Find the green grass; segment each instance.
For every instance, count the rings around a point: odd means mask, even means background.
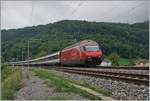
[[[7,66],[9,65],[3,64],[2,64],[1,68],[2,72],[1,70],[2,76],[2,81],[6,79],[4,78],[8,78],[7,77],[11,75],[9,74],[11,74],[17,70],[17,68],[12,67],[14,68]]]
[[[82,89],[77,88],[70,84],[70,80],[67,79],[63,77],[61,77],[57,75],[56,75],[53,73],[47,70],[43,69],[32,69],[33,72],[37,74],[35,75],[39,75],[38,76],[47,80],[46,82],[48,86],[49,85],[51,87],[53,86],[55,88],[56,92],[69,92],[67,93],[72,92],[88,98],[92,100],[99,100],[98,98],[91,95],[85,91],[81,90]]]
[[[15,71],[14,71],[10,74],[6,76],[8,77],[4,77],[6,78],[2,80],[1,85],[1,91],[2,95],[1,93],[2,100],[13,100],[16,93],[21,87],[21,84],[22,74],[20,69],[16,69],[15,67]]]
[[[99,88],[84,81],[83,80],[80,84],[79,82],[79,85],[86,87],[98,92],[99,93],[103,94],[107,96],[113,95],[111,94],[113,93],[109,90],[103,88]]]
[[[75,84],[83,86],[91,89],[98,92],[99,93],[100,93],[107,96],[111,96],[112,94],[112,92],[110,90],[98,87],[95,86],[90,84],[91,83],[89,83],[85,81],[81,81],[80,84],[78,81],[78,83],[72,80],[65,78],[66,79],[70,82],[75,83]]]
[[[120,58],[119,61],[119,65],[122,66],[127,66],[131,64],[131,60],[129,59],[124,58]]]

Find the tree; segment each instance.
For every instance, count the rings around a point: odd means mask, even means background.
[[[15,61],[16,58],[19,58],[19,60],[22,60],[22,48],[24,53],[23,57],[27,57],[27,40],[34,39],[41,39],[38,41],[32,42],[30,45],[30,57],[33,58],[44,55],[47,55],[51,53],[55,52],[75,43],[74,39],[76,39],[78,43],[79,41],[87,39],[93,40],[97,42],[100,46],[106,56],[110,55],[113,52],[117,52],[118,55],[123,58],[132,59],[136,58],[138,56],[141,58],[149,59],[149,28],[148,23],[125,24],[121,23],[114,23],[98,22],[94,22],[71,20],[66,20],[57,22],[51,24],[28,27],[16,29],[12,29],[4,30],[1,31],[2,47],[2,62]]]
[[[113,66],[118,66],[119,64],[119,55],[116,53],[115,52],[111,53],[108,57],[108,58],[112,63]]]

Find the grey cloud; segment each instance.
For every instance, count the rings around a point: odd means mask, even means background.
[[[86,20],[90,21],[105,22],[119,22],[128,23],[143,22],[143,21],[148,19],[148,9],[149,1],[2,1],[1,6],[1,25],[2,29],[4,28],[8,29],[15,28],[20,28],[22,27],[35,25],[44,24],[55,22],[60,20],[69,19]]]

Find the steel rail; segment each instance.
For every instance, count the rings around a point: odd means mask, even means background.
[[[133,74],[127,73],[123,73],[109,72],[97,71],[85,70],[77,69],[61,68],[55,68],[55,70],[61,71],[65,72],[78,74],[90,76],[97,77],[107,78],[108,80],[108,78],[111,79],[123,81],[129,82],[142,85],[147,85],[148,87],[149,83],[149,75]]]
[[[144,67],[136,66],[97,66],[94,68],[98,67],[96,68],[109,69],[130,69],[143,70],[149,70],[149,66],[142,66]]]
[[[63,67],[62,69],[73,70],[79,71],[90,72],[91,74],[91,72],[95,73],[108,74],[113,75],[111,74],[115,75],[126,76],[131,76],[137,78],[137,77],[140,78],[144,78],[149,79],[149,75],[147,74],[137,74],[133,73],[121,72],[120,71],[118,72],[114,71],[116,72],[112,71],[105,71],[93,70],[89,70],[82,68],[81,69],[77,68],[65,68]],[[59,68],[57,69],[61,69],[62,68]]]

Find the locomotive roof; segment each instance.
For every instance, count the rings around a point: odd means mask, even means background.
[[[81,45],[92,43],[90,44],[97,44],[95,41],[91,40],[85,40],[81,41],[72,45],[65,48],[62,50],[70,48]]]

